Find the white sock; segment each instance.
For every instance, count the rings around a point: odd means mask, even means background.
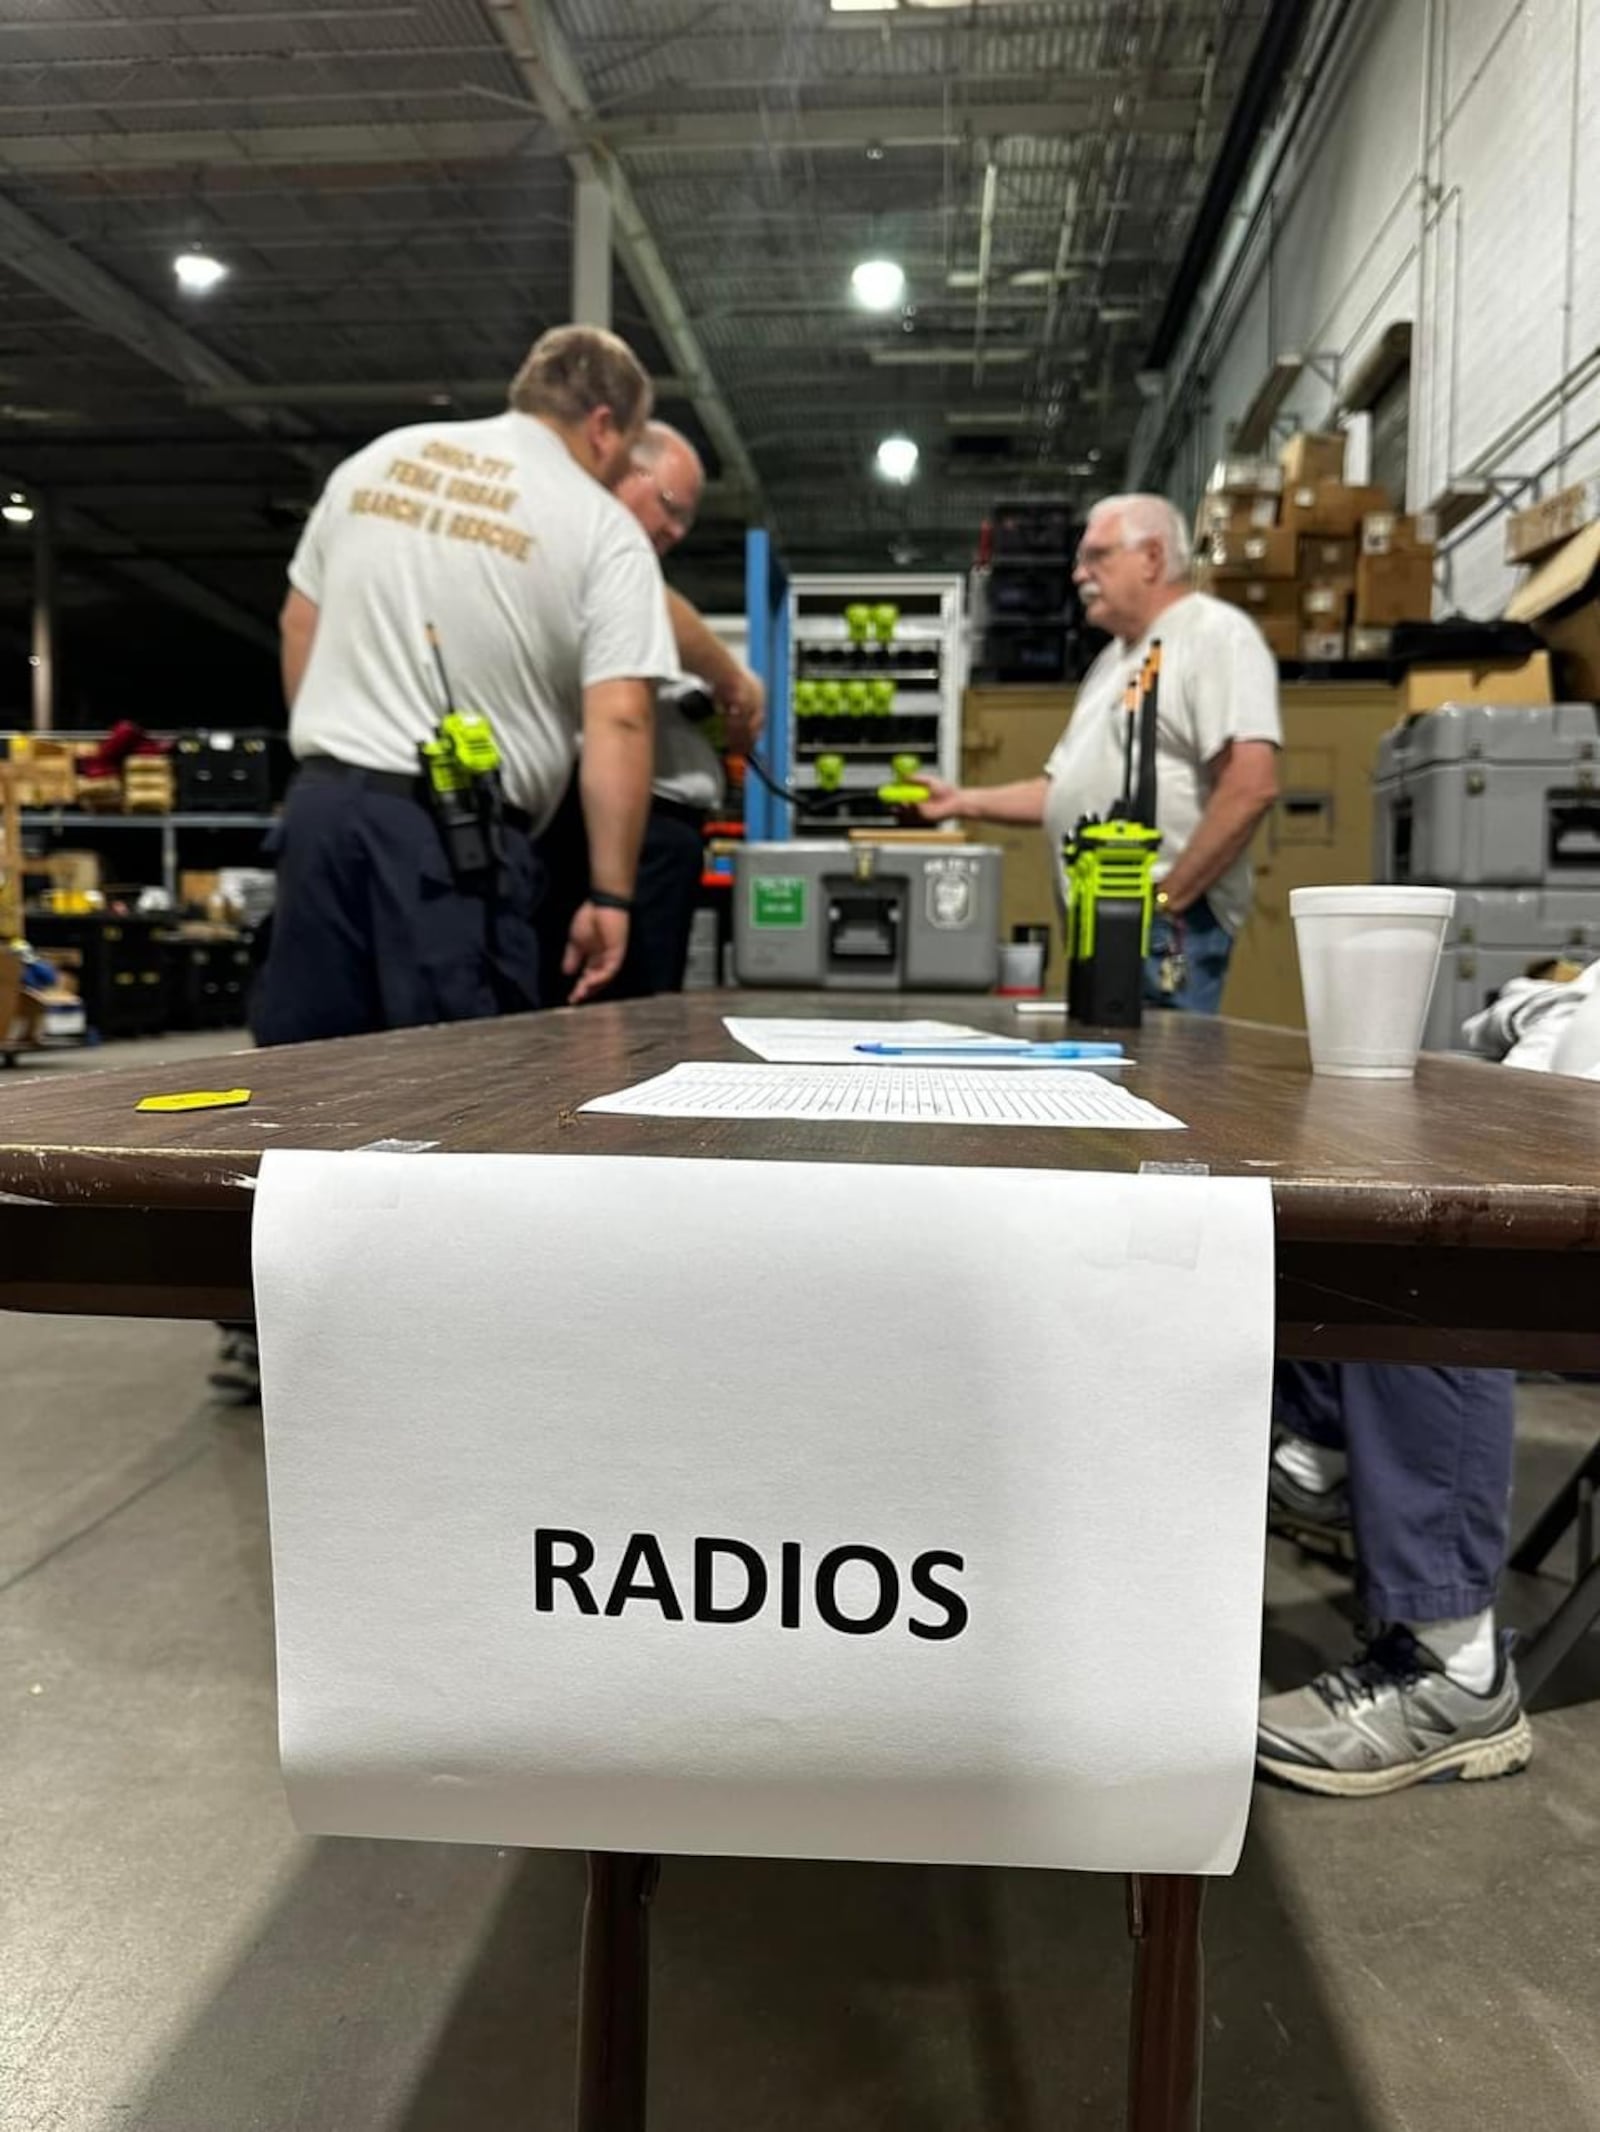
[[[1345,1451],[1320,1445],[1293,1434],[1283,1434],[1273,1450],[1273,1461],[1298,1485],[1313,1493],[1325,1495],[1345,1479],[1348,1461]]]
[[[1485,1694],[1494,1679],[1497,1660],[1494,1612],[1490,1609],[1469,1617],[1429,1622],[1409,1622],[1404,1624],[1421,1644],[1439,1660],[1451,1680],[1471,1692]]]

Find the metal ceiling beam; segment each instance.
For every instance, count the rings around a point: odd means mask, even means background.
[[[606,120],[592,134],[613,152],[649,151],[703,155],[773,148],[945,147],[972,140],[1071,136],[1113,128],[1132,135],[1188,137],[1194,130],[1196,105],[1192,100],[1128,100],[1128,109],[1118,114],[1113,93],[1038,101],[826,109],[670,113]]]
[[[446,401],[506,402],[511,380],[506,376],[475,378],[441,378],[418,380],[308,380],[264,386],[192,387],[187,394],[189,405],[231,411],[245,403],[270,407],[418,405],[442,406]],[[652,382],[658,401],[688,397],[687,380],[671,374],[654,376]]]
[[[614,244],[627,274],[674,367],[689,387],[689,396],[727,474],[755,500],[761,483],[663,258],[626,176],[603,145],[581,146],[582,137],[593,134],[597,118],[579,70],[545,0],[490,0],[490,13],[543,115],[563,138],[573,142],[566,157],[576,178],[602,182],[612,202]]]
[[[279,438],[306,434],[306,426],[290,415],[270,409],[251,397],[251,381],[186,330],[73,248],[42,223],[6,199],[0,197],[0,260],[76,314],[186,385],[235,390],[243,395],[232,410],[239,421],[254,431]]]
[[[240,131],[201,128],[175,131],[30,134],[0,138],[0,171],[36,174],[189,167],[220,168],[413,165],[498,162],[535,146],[552,147],[545,124],[533,117],[507,120],[419,121],[407,124],[278,126]]]

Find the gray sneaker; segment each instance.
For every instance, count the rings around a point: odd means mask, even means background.
[[[1450,1778],[1487,1779],[1520,1771],[1531,1758],[1532,1742],[1507,1644],[1502,1646],[1491,1688],[1479,1695],[1450,1680],[1437,1659],[1404,1628],[1391,1624],[1370,1641],[1355,1662],[1325,1673],[1302,1689],[1264,1699],[1259,1714],[1257,1765],[1260,1771],[1295,1789],[1332,1796],[1370,1796]]]
[[[257,1336],[254,1331],[235,1328],[223,1328],[217,1361],[207,1379],[212,1390],[231,1403],[242,1404],[260,1403],[261,1387]]]
[[[1304,1487],[1274,1458],[1269,1465],[1268,1496],[1268,1529],[1307,1548],[1348,1561],[1353,1560],[1355,1551],[1347,1484],[1342,1480],[1323,1492]]]

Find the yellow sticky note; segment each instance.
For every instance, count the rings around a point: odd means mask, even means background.
[[[236,1088],[222,1091],[198,1091],[147,1096],[138,1102],[136,1109],[142,1112],[172,1113],[240,1106],[249,1103],[252,1092],[248,1089]]]

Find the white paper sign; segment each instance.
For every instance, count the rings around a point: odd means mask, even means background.
[[[1255,1731],[1274,1294],[1270,1188],[1261,1180],[770,1162],[270,1153],[261,1168],[255,1223],[285,1775],[297,1821],[309,1831],[598,1849],[1223,1873],[1235,1865],[1246,1821]]]

